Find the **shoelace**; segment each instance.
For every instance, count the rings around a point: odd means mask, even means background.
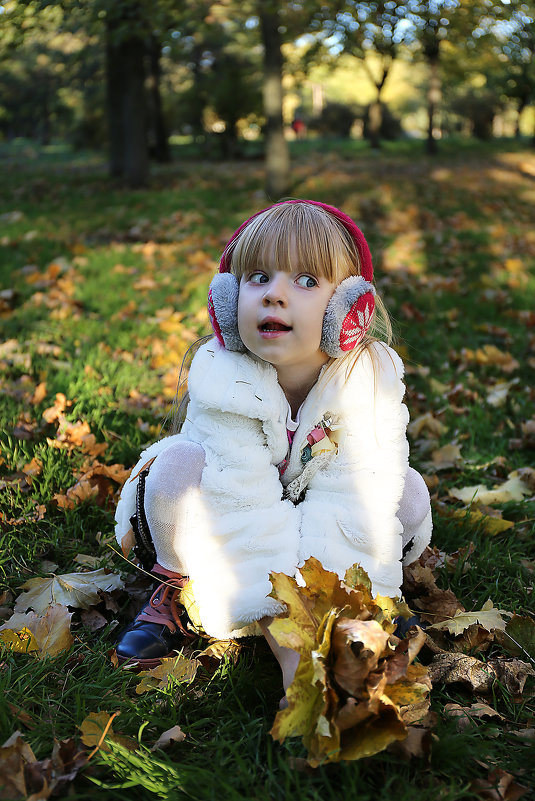
[[[185,628],[180,618],[180,614],[184,612],[184,608],[179,602],[179,598],[181,590],[186,582],[183,578],[178,579],[172,579],[167,583],[163,583],[158,586],[152,595],[149,601],[136,618],[136,622],[140,621],[159,624],[167,626],[171,633],[175,632],[177,628],[185,635],[190,636],[190,634]],[[175,586],[169,586],[172,582]]]

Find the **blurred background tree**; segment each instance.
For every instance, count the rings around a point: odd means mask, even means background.
[[[518,0],[393,0],[365,2],[358,0],[267,0],[95,0],[89,4],[75,0],[0,0],[0,140],[24,139],[44,145],[59,140],[74,147],[108,151],[110,174],[130,187],[146,184],[151,160],[167,162],[171,157],[173,141],[190,141],[206,157],[237,159],[251,153],[251,140],[256,140],[265,153],[267,195],[274,199],[288,192],[290,169],[288,140],[296,136],[365,137],[375,149],[387,138],[420,137],[429,155],[436,152],[441,138],[452,134],[478,137],[534,135],[535,48],[535,3]]]

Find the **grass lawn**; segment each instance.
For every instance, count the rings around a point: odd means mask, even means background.
[[[262,162],[222,163],[182,157],[178,147],[173,165],[155,168],[149,189],[129,192],[110,182],[98,157],[2,149],[2,191],[0,195],[0,449],[0,621],[8,619],[27,579],[107,567],[123,576],[127,589],[105,593],[95,612],[72,610],[73,647],[44,660],[0,646],[0,746],[18,729],[38,760],[50,758],[55,739],[80,748],[80,725],[93,712],[121,713],[113,722],[114,736],[66,786],[70,798],[167,799],[391,799],[416,801],[514,797],[516,784],[533,789],[535,713],[530,678],[520,693],[498,678],[484,694],[455,684],[436,683],[431,695],[435,722],[430,756],[410,759],[389,751],[358,761],[304,769],[305,750],[299,739],[276,744],[269,735],[281,693],[277,667],[263,640],[247,640],[236,663],[226,658],[214,671],[200,668],[192,685],[172,681],[166,688],[136,694],[139,678],[111,664],[114,637],[150,585],[113,552],[113,515],[122,467],[131,468],[142,448],[160,435],[174,395],[180,362],[191,342],[209,332],[205,294],[225,241],[243,219],[264,206]],[[411,415],[411,463],[426,476],[434,507],[433,545],[449,555],[474,543],[456,562],[437,568],[438,587],[451,589],[467,610],[479,610],[490,597],[496,607],[528,618],[533,611],[535,464],[535,152],[514,143],[444,145],[443,154],[432,160],[422,155],[420,142],[372,154],[361,147],[294,143],[291,196],[318,199],[341,207],[361,225],[372,249],[378,286],[393,317],[399,351],[406,363],[407,402]],[[452,497],[449,492],[479,485],[499,489],[515,470],[524,495],[491,497],[482,508]],[[480,701],[499,714],[460,720],[447,712],[453,702],[466,708]],[[187,738],[164,749],[150,750],[160,734],[178,723]],[[486,651],[465,647],[482,661],[509,653],[494,641]],[[485,783],[502,782],[502,795],[483,795]],[[0,798],[24,797],[2,791],[0,766]]]

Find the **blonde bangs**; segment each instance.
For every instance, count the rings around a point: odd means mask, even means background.
[[[338,284],[346,277],[360,274],[360,259],[355,243],[343,224],[323,209],[306,203],[286,203],[266,210],[251,221],[228,247],[226,252],[231,271],[240,280],[243,275],[256,268],[270,267],[285,272],[299,271],[318,277],[323,277],[332,283]]]

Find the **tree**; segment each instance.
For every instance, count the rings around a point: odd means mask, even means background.
[[[287,192],[289,169],[289,155],[288,146],[284,135],[282,109],[283,92],[282,85],[283,60],[282,56],[279,11],[275,3],[262,3],[260,18],[261,31],[264,50],[264,70],[263,93],[264,111],[266,119],[264,131],[265,140],[266,194],[272,199],[279,199]]]
[[[393,63],[406,36],[407,28],[405,23],[407,11],[407,3],[399,0],[391,0],[371,2],[360,2],[360,0],[347,0],[331,20],[326,20],[323,36],[338,42],[338,47],[361,61],[365,67],[369,78],[376,90],[376,99],[369,107],[369,133],[371,146],[379,149],[382,115],[382,93]],[[374,70],[370,64],[368,56],[372,51],[377,57],[378,71]]]

